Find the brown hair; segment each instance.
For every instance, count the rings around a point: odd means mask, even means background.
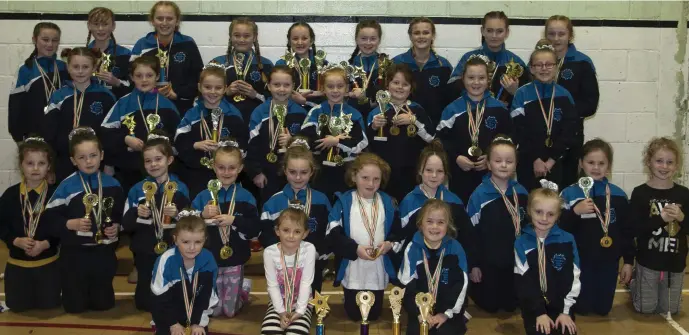
[[[266,76],[263,70],[263,65],[261,57],[259,44],[258,39],[258,35],[259,33],[257,24],[252,20],[248,17],[240,17],[232,20],[232,21],[229,27],[229,33],[230,37],[227,50],[227,54],[226,56],[228,64],[231,64],[233,47],[232,46],[231,38],[234,27],[238,25],[246,25],[250,26],[253,31],[254,37],[254,50],[257,56],[257,66],[260,73],[263,82],[267,82]],[[252,64],[248,64],[247,67],[248,67]]]
[[[241,149],[235,146],[227,145],[226,146],[222,146],[218,147],[218,149],[214,151],[213,155],[213,159],[215,160],[219,154],[223,154],[232,155],[236,156],[239,161],[240,164],[243,164],[243,159]]]
[[[341,76],[347,85],[349,83],[348,78],[344,69],[335,67],[336,68],[332,68],[328,69],[319,76],[320,78],[318,81],[318,86],[319,86],[318,90],[323,91],[324,91],[325,87],[324,87],[326,79],[329,76]]]
[[[433,35],[435,36],[436,34],[436,28],[434,23],[430,18],[424,17],[415,17],[417,18],[413,18],[408,27],[408,34],[410,38],[412,35],[413,28],[416,24],[423,23],[427,23],[431,25],[431,30]],[[434,48],[434,40],[431,40],[430,50],[435,56],[438,60],[440,65],[442,66],[442,61],[440,57],[438,55]]]
[[[485,61],[478,57],[472,57],[474,58],[469,58],[465,63],[463,67],[462,74],[463,78],[468,68],[472,66],[483,66],[485,69],[487,76],[490,76],[488,65]],[[490,86],[490,81],[489,84]]]
[[[560,21],[565,22],[567,28],[569,33],[569,43],[570,43],[574,40],[575,34],[574,35],[573,25],[569,17],[562,15],[554,15],[550,17],[546,20],[544,32],[546,38],[547,36],[547,31],[549,24],[555,21]]]
[[[530,67],[533,63],[533,59],[537,54],[542,53],[548,53],[552,55],[556,62],[557,60],[557,56],[555,52],[552,48],[552,43],[547,39],[541,39],[537,42],[535,50],[532,53],[529,60]],[[539,47],[544,47],[546,46],[550,46],[550,48],[541,48]]]
[[[608,162],[609,167],[611,168],[613,163],[613,154],[614,152],[612,147],[609,143],[604,140],[600,138],[595,138],[588,141],[583,145],[579,159],[582,162],[586,156],[590,153],[599,150],[603,152]]]
[[[85,142],[95,142],[97,145],[99,151],[102,151],[102,145],[94,130],[89,127],[81,126],[74,129],[71,134],[73,136],[69,140],[69,148],[70,156],[73,157],[75,153],[75,148],[76,146]]]
[[[502,11],[492,11],[487,13],[486,13],[481,21],[481,25],[482,29],[486,27],[485,26],[488,20],[493,19],[498,19],[502,20],[505,24],[505,28],[509,31],[509,19],[506,14]],[[482,34],[481,39],[481,43],[485,43],[485,38]]]
[[[206,77],[212,75],[217,77],[222,78],[223,84],[226,82],[227,75],[225,70],[219,66],[206,66],[201,72],[199,78],[199,84],[203,83]],[[212,64],[216,64],[221,65],[215,61],[214,61],[209,62]]]
[[[109,19],[114,25],[115,21],[115,16],[112,10],[104,7],[95,7],[88,13],[88,17],[87,22],[97,24],[97,23],[108,22]],[[113,49],[113,58],[117,58],[117,43],[113,32],[111,32],[110,36],[115,46]],[[87,48],[93,33],[89,29],[86,42]],[[100,50],[103,54],[106,50]]]
[[[55,154],[51,146],[41,138],[32,134],[27,137],[24,141],[19,143],[17,151],[18,161],[20,166],[19,170],[21,171],[21,165],[28,153],[33,152],[42,152],[46,154],[47,159],[49,167],[48,172],[54,172],[54,166]]]
[[[382,29],[380,24],[375,20],[370,19],[366,19],[359,22],[355,29],[355,41],[358,36],[361,30],[367,28],[372,28],[377,30],[379,40],[382,37]],[[359,46],[357,44],[349,60],[349,64],[353,64],[354,59],[358,54],[360,50]]]
[[[446,152],[443,147],[442,143],[438,139],[434,139],[432,142],[426,145],[419,156],[417,167],[417,174],[416,176],[417,182],[421,183],[422,181],[421,175],[426,165],[429,158],[433,156],[437,156],[441,160],[445,174],[445,181],[449,180],[450,176],[450,172],[448,160]]]
[[[558,212],[558,216],[561,214],[561,209],[564,205],[564,200],[560,197],[556,191],[548,188],[538,188],[533,190],[529,193],[528,200],[527,211],[530,215],[532,209],[535,202],[543,198],[550,199],[554,199],[558,201],[558,205],[557,208]]]
[[[274,65],[269,73],[267,82],[270,83],[272,80],[272,75],[275,73],[282,73],[287,74],[292,78],[292,82],[294,82],[294,74],[291,68],[286,65]]]
[[[173,1],[157,1],[152,7],[149,13],[149,22],[153,22],[155,17],[155,13],[158,8],[159,7],[164,6],[168,6],[172,7],[174,12],[177,19],[177,24],[175,28],[175,31],[179,31],[179,25],[182,19],[182,16],[181,11],[178,5]]]
[[[677,172],[682,171],[683,163],[683,159],[682,152],[679,145],[673,140],[667,137],[653,137],[649,142],[644,148],[643,157],[643,163],[646,170],[650,173],[650,168],[651,161],[653,157],[659,150],[664,149],[672,152],[675,156],[677,164]]]
[[[43,29],[49,29],[57,31],[60,36],[61,34],[61,30],[57,24],[50,22],[40,22],[34,26],[33,33],[33,39],[37,39]],[[37,49],[34,42],[34,49],[27,59],[26,59],[24,63],[27,68],[31,69],[33,66],[33,60],[36,55],[37,57]]]
[[[86,47],[77,47],[72,49],[68,48],[63,49],[61,53],[61,58],[66,59],[67,64],[71,63],[72,57],[77,56],[82,56],[86,57],[90,59],[93,66],[95,67],[97,63],[100,58],[100,52],[96,52]]]
[[[150,149],[156,149],[160,151],[164,155],[168,158],[174,156],[173,147],[172,149],[171,140],[164,130],[160,129],[155,129],[150,132],[150,135],[164,136],[165,138],[156,137],[152,138],[146,140],[142,149],[142,153]]]
[[[314,31],[311,26],[307,23],[303,21],[299,21],[292,24],[289,28],[287,34],[287,52],[292,52],[290,44],[291,42],[291,32],[293,28],[298,27],[304,27],[308,29],[310,38],[311,40],[311,49],[314,55],[316,54],[315,35]]]
[[[457,236],[457,229],[454,223],[451,207],[447,203],[442,200],[438,199],[428,199],[420,210],[416,218],[416,224],[419,229],[423,224],[424,218],[428,215],[433,211],[437,210],[441,210],[445,212],[447,219],[447,234],[453,238]]]
[[[283,222],[287,221],[291,221],[297,223],[305,232],[309,231],[308,224],[308,218],[306,214],[303,210],[291,207],[287,207],[287,208],[283,210],[275,221],[275,229],[277,230]]]
[[[345,181],[348,186],[353,187],[355,186],[354,177],[364,166],[369,165],[375,165],[380,169],[381,173],[381,187],[384,187],[387,183],[389,179],[391,172],[391,167],[387,162],[377,155],[373,153],[368,152],[364,152],[359,155],[350,165],[347,169],[345,175]]]
[[[410,93],[413,93],[416,87],[416,84],[414,80],[413,74],[409,66],[403,63],[395,64],[390,65],[386,71],[385,78],[385,88],[388,88],[390,83],[393,79],[394,76],[398,73],[402,73],[406,81],[411,85],[411,89]]]
[[[505,135],[501,134],[497,134],[488,147],[486,153],[487,157],[486,158],[489,162],[493,151],[496,147],[504,145],[509,147],[513,149],[515,153],[515,159],[517,159],[517,153],[516,155],[517,148],[512,139]]]
[[[315,159],[312,152],[310,151],[308,147],[301,145],[294,145],[295,140],[299,139],[308,140],[302,137],[296,136],[290,139],[287,150],[283,158],[282,162],[282,166],[281,173],[286,174],[287,166],[289,160],[294,159],[302,159],[307,160],[309,164],[312,171],[312,179],[316,176],[320,168]]]
[[[175,241],[179,235],[183,231],[188,231],[193,233],[198,232],[203,232],[204,236],[204,239],[206,239],[208,235],[207,233],[205,221],[201,217],[193,215],[189,215],[181,218],[177,223],[172,233]]]
[[[156,75],[160,75],[160,62],[157,57],[148,55],[149,56],[142,56],[137,58],[130,63],[130,75],[133,76],[135,71],[138,66],[148,66],[153,70]]]

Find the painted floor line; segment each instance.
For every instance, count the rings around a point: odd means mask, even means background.
[[[109,331],[145,332],[151,332],[153,328],[149,327],[117,326],[105,325],[91,325],[67,323],[44,323],[22,322],[0,322],[0,326],[11,327],[45,328],[72,329],[102,330]],[[240,334],[217,332],[209,332],[209,335],[240,335]]]
[[[688,332],[680,325],[674,320],[670,314],[668,314],[665,318],[669,325],[682,335],[689,335],[689,332]]]

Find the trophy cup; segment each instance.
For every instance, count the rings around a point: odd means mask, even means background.
[[[362,319],[360,327],[360,335],[369,335],[369,327],[368,316],[372,307],[375,302],[375,297],[372,292],[368,291],[362,291],[356,294],[356,302],[359,307]]]
[[[282,59],[284,59],[287,66],[291,68],[294,68],[295,66],[295,54],[292,52],[288,51],[282,57]]]
[[[276,138],[280,134],[284,133],[285,129],[285,123],[287,112],[287,107],[284,105],[277,105],[277,104],[272,107],[272,112],[275,116],[278,122],[279,131],[275,133]],[[270,148],[271,151],[265,156],[269,163],[273,163],[277,162],[278,156],[273,152],[274,146]],[[281,153],[287,152],[285,147],[282,147],[277,152]],[[271,146],[273,144],[271,141]]]
[[[321,295],[319,291],[314,291],[314,298],[308,302],[310,305],[314,306],[314,310],[317,317],[316,331],[316,335],[325,335],[325,326],[323,322],[325,318],[330,310],[328,303],[329,296],[325,295]]]
[[[219,134],[220,130],[219,129],[218,130],[220,121],[223,116],[223,112],[220,108],[216,108],[212,110],[211,115],[211,122],[213,127],[212,134],[212,139],[214,142],[218,142],[219,138]]]
[[[384,53],[380,53],[378,56],[378,79],[379,85],[383,85],[387,70],[392,64],[392,61],[390,60],[388,55]]]
[[[348,135],[352,128],[353,124],[351,119],[351,115],[346,114],[335,117],[331,117],[328,123],[328,128],[332,136]],[[326,159],[322,164],[333,167],[336,166],[341,166],[343,163],[343,157],[339,153],[339,148],[331,147],[328,152]]]
[[[389,298],[390,304],[393,316],[392,331],[392,335],[401,335],[401,329],[400,318],[402,306],[402,301],[404,296],[405,288],[395,287],[391,290]]]
[[[312,91],[309,88],[309,77],[310,73],[309,72],[311,64],[311,62],[308,58],[304,58],[299,61],[299,66],[302,78],[301,79],[301,87],[303,87],[298,90],[299,93],[307,93]]]
[[[235,70],[237,75],[237,79],[240,80],[244,80],[244,66],[245,54],[241,53],[235,53],[234,57],[235,61]],[[244,95],[240,94],[236,94],[233,99],[234,102],[240,102],[245,100],[246,98]],[[252,64],[247,64],[247,69],[250,65]]]
[[[317,67],[317,69],[320,73],[320,71],[324,65],[325,60],[326,56],[326,52],[324,50],[320,49],[319,49],[314,56],[315,63]]]
[[[93,72],[95,77],[98,73],[109,72],[110,67],[111,63],[111,55],[105,53],[101,53],[101,56],[98,61],[98,72]]]
[[[129,132],[129,136],[135,136],[134,129],[135,131],[136,123],[134,119],[134,115],[133,113],[124,117],[124,119],[121,123],[127,128]]]
[[[387,110],[387,104],[390,102],[391,98],[389,91],[383,90],[379,90],[376,95],[376,100],[380,109],[380,115],[385,119],[385,113]],[[384,126],[381,126],[378,130],[377,136],[373,137],[375,141],[387,141],[387,137],[385,137],[384,132]]]
[[[142,189],[145,195],[146,202],[145,203],[146,207],[147,207],[152,210],[151,207],[151,203],[157,190],[157,185],[153,182],[147,181],[142,184]]]
[[[169,181],[169,182],[165,184],[164,189],[165,199],[166,197],[167,202],[163,201],[163,205],[174,205],[173,200],[174,194],[177,192],[178,188],[177,183],[173,181]],[[164,221],[165,224],[169,224],[171,221],[171,217],[166,215],[165,214]]]
[[[582,190],[586,199],[590,199],[590,191],[593,187],[594,182],[592,177],[583,177],[578,180],[578,185]]]
[[[105,223],[104,227],[108,227],[112,225],[111,215],[114,204],[114,198],[110,197],[105,197],[102,202],[103,210],[106,216]],[[99,244],[103,244],[106,239],[104,235],[101,231],[100,226],[96,235],[96,242]]]
[[[146,116],[146,123],[148,126],[149,132],[153,131],[157,126],[160,123],[161,119],[159,115],[157,114],[150,114]]]
[[[505,75],[512,79],[517,80],[521,77],[524,72],[524,68],[520,64],[515,62],[513,57],[509,62],[505,64],[506,68]],[[504,92],[504,87],[501,87],[496,97],[499,100],[506,102],[508,98],[502,95],[503,90]]]
[[[85,207],[85,214],[84,218],[86,219],[90,219],[90,215],[94,207],[98,204],[99,200],[98,195],[91,193],[86,195],[82,198],[82,201]]]
[[[168,68],[169,60],[169,56],[167,51],[164,51],[160,49],[158,49],[156,56],[159,60],[160,66],[160,75],[159,80],[157,84],[158,87],[163,87],[169,85],[169,83],[167,79],[167,74],[166,72]]]
[[[434,303],[434,299],[431,293],[418,293],[415,298],[415,302],[419,310],[422,321],[420,325],[420,335],[428,335],[429,331],[429,325],[428,321],[431,315]]]
[[[218,193],[219,191],[222,187],[222,183],[217,179],[211,179],[207,184],[207,188],[211,194],[212,200],[211,198],[211,203],[214,207],[218,205]]]

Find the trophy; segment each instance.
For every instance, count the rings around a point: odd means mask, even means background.
[[[429,325],[428,321],[431,315],[434,303],[434,299],[431,293],[418,293],[415,298],[415,302],[419,310],[422,321],[420,325],[420,335],[428,335],[429,331]]]
[[[387,109],[387,104],[390,102],[391,98],[389,91],[383,90],[379,90],[376,95],[376,100],[380,109],[380,115],[385,119],[385,113]],[[377,136],[373,137],[375,141],[387,141],[387,137],[384,136],[384,129],[383,131],[384,126],[381,126],[378,130]]]
[[[103,210],[106,216],[106,221],[105,219],[106,225],[104,226],[108,227],[111,226],[112,220],[111,221],[111,216],[112,210],[114,206],[114,198],[110,197],[105,197],[102,202]],[[105,239],[104,235],[101,231],[99,226],[97,234],[96,235],[96,242],[99,244],[103,244]]]
[[[388,55],[384,53],[380,53],[378,56],[378,77],[379,85],[384,85],[383,81],[386,74],[388,68],[393,64]]]
[[[509,62],[505,64],[506,68],[505,75],[510,78],[517,80],[521,77],[524,72],[524,68],[520,64],[515,62],[513,57]],[[501,87],[496,97],[499,100],[506,102],[507,97],[502,96],[502,92],[504,91],[504,87]]]
[[[217,179],[211,179],[207,184],[207,188],[211,194],[211,204],[215,206],[219,205],[218,204],[218,193],[219,191],[222,187],[222,183]]]
[[[375,297],[372,292],[368,291],[362,291],[356,294],[356,302],[359,307],[362,319],[360,327],[360,335],[369,335],[369,327],[368,316],[372,307],[375,302]]]
[[[219,127],[220,121],[223,116],[223,112],[220,108],[216,108],[212,110],[211,115],[211,122],[213,127],[212,134],[212,139],[214,142],[218,142],[219,138]]]
[[[590,198],[590,191],[593,187],[594,182],[592,177],[583,177],[578,180],[578,185],[582,190],[586,199]]]
[[[331,117],[328,123],[328,128],[332,136],[348,135],[352,128],[353,124],[351,117],[351,115],[345,114],[336,117]],[[322,164],[333,167],[336,166],[341,166],[343,163],[343,157],[334,151],[337,149],[339,153],[339,148],[331,147],[328,152],[326,160]]]
[[[235,71],[237,75],[237,79],[240,80],[244,80],[244,66],[245,54],[241,53],[235,53],[234,57],[235,63]],[[245,100],[246,98],[244,95],[240,94],[236,94],[233,99],[234,102],[240,102]],[[251,64],[247,64],[247,69],[250,65]]]
[[[317,317],[316,335],[325,335],[325,327],[323,321],[327,315],[330,310],[328,303],[329,296],[325,295],[321,295],[319,291],[314,291],[314,298],[308,302],[310,305],[314,306],[314,310]]]
[[[157,84],[158,87],[161,87],[169,85],[169,83],[167,79],[167,74],[166,72],[168,68],[169,60],[169,56],[167,51],[164,51],[160,49],[158,49],[156,56],[159,60],[160,66],[160,75],[159,80]]]
[[[157,114],[148,114],[150,115],[146,116],[146,123],[148,126],[149,132],[153,131],[158,125],[160,123],[161,119],[159,115]]]
[[[317,132],[318,136],[320,136],[323,130],[327,127],[329,119],[329,116],[325,114],[321,114],[318,118],[318,124],[316,132]]]
[[[169,181],[169,182],[165,184],[164,189],[165,199],[166,197],[167,202],[163,202],[163,205],[174,205],[173,200],[174,195],[177,191],[178,187],[177,183],[173,181]],[[164,223],[168,225],[171,221],[171,217],[166,215],[164,218]]]
[[[203,166],[207,167],[207,168],[212,170],[213,168],[213,159],[205,156],[200,159],[200,164]]]
[[[304,58],[298,61],[300,62],[298,63],[300,70],[302,78],[301,79],[301,87],[303,87],[298,90],[299,93],[303,93],[312,92],[309,88],[309,72],[311,64],[311,62],[308,58]]]
[[[134,119],[134,115],[133,113],[124,117],[124,119],[121,123],[129,130],[129,135],[131,136],[135,136],[134,129],[135,131],[136,123]]]
[[[402,306],[403,296],[404,298],[405,288],[395,287],[391,290],[389,298],[390,304],[393,316],[392,335],[401,335],[401,329],[400,318]]]
[[[151,203],[157,190],[157,185],[153,182],[149,181],[145,181],[142,186],[142,189],[145,195],[146,202],[145,203],[146,207],[151,208]]]
[[[317,65],[317,69],[320,73],[320,71],[324,65],[325,60],[326,56],[326,52],[324,50],[320,49],[321,50],[318,50],[314,56],[316,67]]]
[[[283,55],[282,59],[284,59],[287,66],[291,67],[289,68],[294,68],[295,66],[295,56],[293,52],[288,51]]]
[[[99,58],[98,65],[98,72],[94,72],[94,76],[98,75],[96,74],[98,73],[109,72],[110,67],[111,63],[111,55],[105,53],[101,53],[101,57]]]
[[[86,219],[90,219],[90,215],[94,207],[98,205],[99,199],[98,195],[91,193],[85,195],[82,199],[85,209],[85,214],[84,218]]]
[[[278,127],[279,131],[278,131],[273,135],[277,138],[280,134],[284,132],[286,116],[287,114],[287,107],[284,105],[279,105],[277,104],[272,106],[272,112],[275,116],[278,122]],[[274,143],[276,142],[271,142],[270,152],[266,156],[267,161],[271,163],[276,163],[278,159],[278,155],[273,152],[274,148]],[[286,152],[286,148],[283,147],[278,150],[278,152],[282,153]]]

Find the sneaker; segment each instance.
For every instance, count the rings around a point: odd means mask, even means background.
[[[136,284],[138,280],[138,273],[135,267],[129,274],[127,279],[128,283],[132,284]]]

